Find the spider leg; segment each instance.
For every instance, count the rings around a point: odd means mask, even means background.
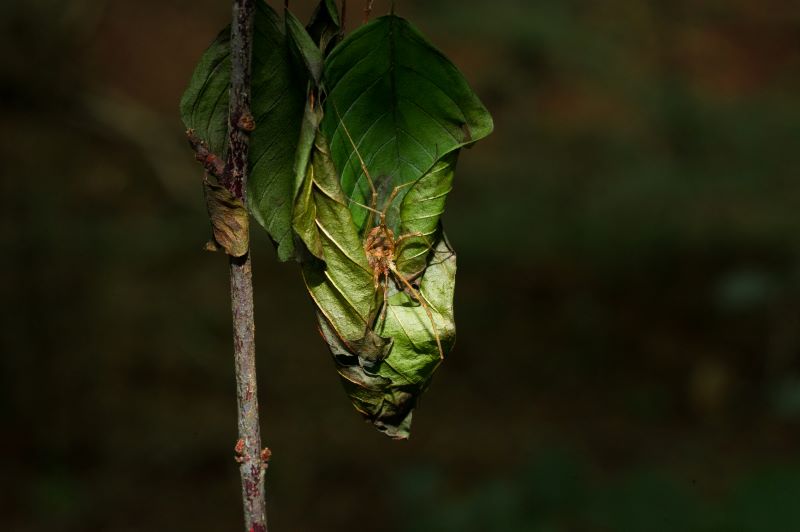
[[[382,217],[384,213],[373,208],[358,202],[352,199],[348,198],[349,202],[357,205],[375,214],[377,214]]]
[[[423,307],[430,321],[440,356],[440,360],[444,360],[444,354],[439,335],[432,313],[427,303],[421,293],[415,289],[408,280],[406,280],[404,276],[398,272],[394,265],[390,265],[390,269],[405,287],[413,298]]]
[[[395,245],[399,244],[402,241],[411,238],[423,238],[430,249],[432,249],[430,245],[427,241],[426,235],[421,232],[417,231],[415,232],[411,232],[401,235],[395,239]]]
[[[379,282],[382,271],[376,267],[373,271],[373,275],[374,287],[377,291],[379,284]]]
[[[388,296],[389,274],[389,270],[384,271],[383,296],[383,305],[380,318],[380,322],[384,324],[385,329],[385,321],[388,308]]]
[[[418,181],[410,181],[405,183],[398,185],[393,188],[384,205],[381,221],[382,224],[385,224],[385,219],[386,213],[394,200],[395,200],[400,190],[406,187],[414,185]]]
[[[396,265],[410,261],[426,253],[432,252],[435,254],[446,253],[448,252],[435,249],[428,238],[427,234],[418,231],[416,232],[412,232],[401,235],[395,239],[395,244],[399,250],[401,248],[397,245],[403,241],[412,238],[421,238],[424,243],[425,251],[409,257],[403,257],[399,260],[396,261]],[[419,272],[408,278],[410,280],[417,278],[423,272]],[[398,256],[401,254],[402,250],[399,251]]]
[[[395,186],[388,197],[384,207],[384,211],[388,210],[388,208],[394,200],[401,189],[414,184],[417,181],[410,181],[399,185]]]
[[[383,209],[379,211],[377,208],[378,192],[370,175],[367,166],[358,149],[358,148],[341,116],[334,101],[333,106],[345,134],[360,164],[362,170],[367,180],[371,194],[370,206],[364,205],[352,199],[349,201],[358,205],[379,216],[380,224],[385,225],[386,221],[386,212],[402,188],[415,184],[418,181],[410,181],[394,187],[387,199]],[[369,2],[370,10],[373,2]]]
[[[371,206],[368,208],[373,212],[380,213],[383,221],[384,215],[377,211],[377,202],[378,194],[365,163],[347,127],[339,113],[338,108],[333,100],[331,100],[340,123],[359,161],[362,170],[367,180],[371,193]]]

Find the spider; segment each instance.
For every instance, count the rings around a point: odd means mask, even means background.
[[[424,310],[429,318],[441,361],[445,358],[437,328],[430,308],[424,297],[397,268],[395,261],[396,257],[395,253],[400,243],[411,238],[422,238],[429,250],[432,249],[425,235],[421,232],[409,232],[396,237],[393,230],[386,225],[386,213],[402,188],[413,184],[413,181],[397,186],[393,189],[388,197],[383,210],[377,210],[378,193],[364,161],[346,126],[339,115],[340,123],[359,161],[362,170],[367,180],[371,194],[371,207],[350,199],[350,201],[377,216],[377,224],[366,233],[363,243],[363,248],[369,265],[372,270],[375,290],[379,290],[382,283],[382,307],[380,315],[380,322],[385,322],[388,305],[388,291],[390,279],[394,278],[401,286]]]

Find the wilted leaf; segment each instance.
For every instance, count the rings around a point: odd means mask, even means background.
[[[294,256],[294,244],[291,227],[291,211],[295,190],[294,165],[304,110],[307,81],[305,74],[295,63],[280,19],[266,2],[256,2],[252,63],[251,110],[256,126],[250,138],[250,173],[247,190],[248,205],[253,216],[268,232],[276,244],[279,258],[284,261]],[[203,55],[181,100],[181,114],[186,127],[194,130],[199,137],[208,143],[214,153],[221,154],[225,152],[228,108],[228,89],[230,81],[229,29],[225,29]]]
[[[249,243],[248,214],[242,201],[232,195],[228,188],[212,183],[205,178],[204,189],[207,209],[212,227],[213,243],[233,257],[239,257],[248,253]],[[215,250],[214,245],[209,245],[207,249]]]

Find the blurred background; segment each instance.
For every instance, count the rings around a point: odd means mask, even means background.
[[[411,441],[394,443],[361,421],[342,391],[295,263],[278,264],[264,231],[253,232],[263,438],[274,453],[267,477],[269,520],[274,531],[628,531],[787,532],[800,530],[800,180],[800,4],[790,0],[425,1],[399,0],[397,12],[412,19],[461,69],[495,117],[496,133],[463,154],[444,224],[460,257],[456,306],[459,340],[416,413]],[[201,250],[209,234],[198,167],[185,143],[176,105],[198,57],[230,17],[228,2],[205,0],[6,0],[0,7],[0,192],[0,298],[0,529],[12,531],[216,531],[241,529],[239,482],[233,449],[237,437],[226,260]],[[349,28],[359,22],[362,2],[350,2]],[[292,0],[304,20],[315,2]],[[375,15],[388,12],[388,2],[376,1]]]

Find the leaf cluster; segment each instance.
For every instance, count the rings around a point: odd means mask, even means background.
[[[316,306],[319,329],[331,349],[336,366],[355,408],[377,427],[396,439],[408,437],[412,412],[440,362],[439,339],[446,353],[454,343],[453,295],[456,266],[454,252],[442,230],[441,217],[451,188],[459,150],[490,134],[493,120],[456,67],[406,20],[393,14],[378,18],[344,37],[339,11],[331,0],[323,0],[305,27],[288,9],[282,18],[263,1],[256,5],[252,66],[252,112],[256,126],[250,137],[250,173],[247,185],[247,208],[275,243],[280,260],[296,259],[300,264],[305,284]],[[181,102],[182,121],[217,154],[225,151],[230,67],[229,30],[225,29],[202,56]],[[364,250],[364,238],[378,223],[377,209],[384,213],[386,224],[398,237],[395,258],[397,273],[413,283],[415,293],[386,278],[386,289],[377,281]]]

